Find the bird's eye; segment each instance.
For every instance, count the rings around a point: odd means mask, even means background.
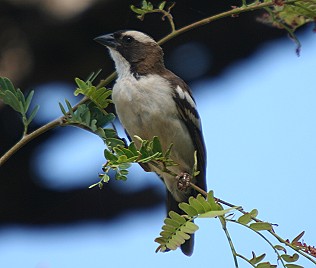
[[[123,36],[122,40],[125,44],[129,44],[133,42],[134,38],[130,36],[126,36],[128,35],[124,36]]]

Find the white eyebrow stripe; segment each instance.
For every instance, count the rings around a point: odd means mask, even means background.
[[[135,31],[127,31],[122,34],[123,35],[127,35],[131,36],[136,40],[142,43],[156,43],[151,37],[141,32]]]

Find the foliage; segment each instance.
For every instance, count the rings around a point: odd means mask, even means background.
[[[78,78],[75,79],[75,81],[78,86],[74,93],[76,97],[80,94],[84,95],[90,99],[100,110],[106,114],[105,110],[110,103],[112,103],[111,99],[108,98],[112,95],[112,91],[104,87],[97,87],[92,85],[92,82],[94,78],[93,76],[92,78],[87,80],[87,82],[85,82]]]
[[[59,104],[61,110],[64,115],[63,122],[62,126],[67,126],[67,125],[79,127],[89,131],[97,135],[105,141],[110,134],[111,139],[113,134],[108,131],[103,126],[107,125],[115,119],[115,115],[111,113],[107,114],[103,114],[103,112],[94,105],[90,103],[91,104],[82,104],[77,107],[76,111],[73,111],[71,105],[68,100],[65,100],[68,112],[60,102]]]
[[[292,3],[288,3],[285,1],[280,0],[275,2],[278,4],[266,9],[270,12],[265,18],[267,23],[279,28],[284,29],[288,28],[294,31],[306,24],[315,21],[316,7],[316,0],[305,0],[297,1]]]
[[[146,169],[150,165],[176,177],[167,167],[178,165],[171,159],[172,145],[164,152],[158,137],[155,137],[151,140],[144,140],[139,137],[135,136],[135,141],[127,145],[125,141],[119,137],[114,127],[104,128],[111,124],[115,118],[114,114],[105,111],[110,103],[111,90],[105,87],[114,78],[113,74],[96,86],[92,84],[99,72],[91,75],[85,82],[76,77],[75,81],[78,87],[75,91],[76,96],[80,94],[86,96],[78,104],[72,107],[69,101],[65,100],[66,107],[59,103],[63,115],[59,118],[27,135],[28,127],[40,107],[36,106],[29,114],[28,112],[34,92],[33,90],[25,97],[20,89],[16,89],[8,78],[0,78],[0,99],[22,115],[22,121],[24,125],[24,134],[21,140],[6,154],[0,158],[0,165],[4,163],[8,158],[25,144],[45,132],[55,127],[62,126],[75,126],[91,132],[99,136],[104,142],[107,147],[104,151],[104,155],[107,160],[103,167],[104,174],[99,175],[100,181],[90,187],[97,186],[101,187],[110,180],[109,172],[114,171],[116,180],[127,180],[128,169],[133,163],[137,163]],[[170,250],[175,250],[185,242],[199,228],[193,221],[198,218],[214,218],[219,219],[230,246],[236,267],[238,267],[238,258],[247,262],[250,266],[262,268],[278,266],[264,260],[267,254],[256,255],[253,251],[249,258],[237,253],[227,228],[228,224],[237,224],[255,233],[267,243],[276,254],[278,262],[284,267],[290,268],[301,267],[296,263],[301,255],[316,265],[316,248],[300,241],[305,232],[300,234],[291,241],[280,237],[274,230],[274,225],[268,222],[264,222],[258,219],[258,211],[254,209],[248,213],[241,208],[214,197],[212,191],[206,193],[191,183],[193,188],[201,193],[194,197],[190,197],[187,203],[179,203],[179,207],[183,212],[183,216],[171,210],[165,220],[159,237],[154,240],[159,244],[157,251],[163,252]],[[155,6],[149,1],[143,0],[140,7],[131,5],[131,9],[142,21],[148,13],[158,13],[162,15],[162,19],[167,19],[171,27],[171,33],[159,42],[160,44],[180,34],[211,22],[218,19],[238,15],[244,12],[262,9],[268,12],[260,20],[273,26],[286,30],[297,43],[299,48],[300,44],[294,33],[300,27],[316,20],[316,0],[265,0],[261,1],[255,0],[250,3],[243,0],[241,7],[234,7],[230,10],[206,18],[178,29],[175,26],[171,10],[175,5],[166,0]],[[196,155],[192,176],[198,175]],[[232,212],[242,214],[236,221]],[[278,243],[271,242],[267,235],[272,236]],[[288,249],[295,251],[292,255],[287,253]],[[223,206],[227,206],[226,210]]]
[[[296,51],[299,56],[301,46],[300,42],[295,34],[295,31],[308,23],[315,22],[316,14],[316,0],[303,0],[292,2],[293,1],[275,0],[276,5],[265,8],[266,12],[257,20],[263,23],[276,27],[280,29],[285,29],[288,33],[290,37],[294,40],[297,45]],[[265,0],[270,1],[272,0]]]
[[[110,178],[108,174],[111,170],[115,171],[115,179],[120,180],[126,180],[128,173],[128,169],[132,163],[138,163],[142,165],[146,165],[149,163],[158,167],[166,171],[168,167],[175,165],[175,164],[170,157],[172,147],[172,143],[169,147],[164,153],[158,137],[153,137],[152,141],[144,140],[137,136],[135,136],[140,147],[135,146],[135,142],[131,142],[127,147],[126,145],[121,143],[114,143],[107,146],[111,149],[110,150],[106,149],[104,150],[104,154],[107,161],[103,168],[104,174],[99,174],[100,181],[94,185],[90,186],[90,188],[98,185],[101,189],[104,183],[108,182]]]
[[[175,3],[173,3],[166,9],[165,10],[167,1],[165,1],[161,2],[158,6],[154,8],[154,6],[151,2],[144,0],[142,2],[142,4],[140,8],[136,7],[133,5],[130,6],[131,10],[135,13],[138,14],[137,18],[141,20],[143,20],[145,15],[149,13],[155,13],[159,12],[164,14],[169,13],[170,15],[170,12]]]
[[[175,30],[175,27],[171,13],[171,9],[175,6],[175,2],[170,3],[172,4],[167,4],[167,1],[165,1],[161,2],[156,8],[151,2],[144,0],[142,1],[142,5],[140,7],[136,7],[132,4],[130,7],[133,12],[137,14],[137,18],[141,20],[144,20],[146,14],[154,13],[158,13],[162,14],[162,20],[165,20],[167,17],[170,24],[172,32],[176,31]]]
[[[200,193],[195,197],[191,196],[188,201],[188,203],[183,202],[178,205],[184,211],[185,215],[180,215],[173,211],[169,211],[169,217],[164,220],[164,224],[161,231],[160,236],[154,240],[161,245],[155,250],[158,251],[164,252],[167,250],[175,250],[187,240],[190,238],[190,234],[192,234],[199,229],[197,225],[193,223],[193,220],[197,218],[213,218],[223,216],[229,212],[237,208],[233,207],[225,210],[218,204],[215,201],[212,190],[208,194],[206,200]]]
[[[28,127],[29,125],[36,115],[39,109],[39,105],[36,105],[33,109],[29,114],[29,118],[27,115],[34,93],[33,89],[26,97],[25,97],[21,90],[20,89],[16,89],[12,83],[9,79],[4,77],[0,77],[0,98],[4,103],[8,105],[16,111],[21,114],[24,127],[24,130],[23,135],[27,135]]]

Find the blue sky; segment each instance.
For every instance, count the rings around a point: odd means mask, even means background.
[[[262,46],[251,59],[237,62],[216,79],[201,81],[191,84],[201,114],[208,153],[208,167],[207,176],[209,189],[213,189],[218,197],[237,205],[242,205],[246,211],[255,208],[259,209],[259,218],[280,225],[275,230],[285,238],[293,238],[302,231],[306,231],[304,241],[309,244],[316,245],[315,213],[316,155],[316,90],[315,81],[316,59],[316,38],[310,31],[300,37],[303,46],[300,58],[296,56],[294,43],[287,39]],[[182,255],[180,251],[163,254],[154,252],[157,245],[152,241],[158,236],[165,214],[164,206],[152,211],[128,213],[109,223],[91,222],[76,224],[63,228],[32,229],[19,226],[1,229],[0,250],[0,267],[22,267],[51,268],[127,266],[156,267],[175,265],[182,267],[204,266],[213,267],[234,267],[232,258],[227,241],[217,219],[198,221],[200,228],[196,236],[195,254],[189,258]],[[37,153],[43,160],[43,170],[46,162],[51,170],[55,170],[54,165],[59,166],[66,162],[64,171],[67,176],[67,166],[74,167],[68,162],[76,154],[81,164],[86,156],[87,167],[83,166],[83,170],[89,170],[91,181],[69,180],[55,173],[50,177],[37,182],[52,188],[89,187],[104,161],[102,143],[98,138],[79,130],[69,130],[69,139],[63,137],[64,143],[56,138],[55,143],[61,145],[52,152],[53,144],[47,144]],[[252,249],[259,254],[267,251],[269,260],[275,262],[274,254],[261,239],[249,231],[237,226],[228,225],[237,251],[250,257]],[[161,185],[157,178],[142,173],[127,182],[126,187],[142,187],[144,182]],[[63,148],[64,158],[56,159],[56,153]],[[80,138],[88,140],[75,148]],[[313,265],[303,260],[299,263],[308,267]],[[135,166],[132,172],[136,175],[141,171]],[[88,160],[93,154],[96,161],[92,164]],[[250,267],[244,263],[240,260],[240,267]],[[87,154],[79,154],[85,149]],[[64,181],[57,179],[62,177]]]

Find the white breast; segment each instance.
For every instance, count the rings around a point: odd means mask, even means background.
[[[132,139],[135,134],[144,139],[152,139],[154,135],[159,137],[165,151],[172,142],[174,144],[172,152],[172,157],[179,165],[179,172],[190,172],[193,165],[193,161],[194,147],[187,129],[185,125],[179,118],[177,108],[172,96],[172,90],[168,81],[157,75],[149,75],[136,80],[132,75],[122,77],[117,81],[113,89],[113,93],[112,97],[119,118],[124,127],[127,131]]]

